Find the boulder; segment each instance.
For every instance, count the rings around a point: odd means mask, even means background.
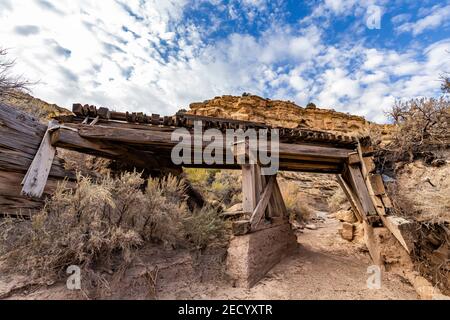
[[[354,237],[354,225],[350,223],[344,222],[342,225],[342,229],[340,229],[340,233],[342,238],[349,241],[352,241]]]

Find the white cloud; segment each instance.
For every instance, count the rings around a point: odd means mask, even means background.
[[[170,114],[194,101],[202,101],[218,95],[250,92],[274,98],[294,100],[302,106],[312,101],[321,106],[367,116],[374,120],[383,121],[385,116],[379,112],[390,106],[395,98],[408,98],[423,95],[431,95],[439,89],[438,77],[441,72],[450,68],[447,50],[450,50],[450,41],[443,41],[430,46],[423,51],[375,49],[368,48],[361,43],[343,41],[332,45],[326,44],[324,27],[309,21],[294,27],[275,21],[260,35],[232,33],[215,41],[204,41],[205,30],[182,19],[187,1],[123,0],[82,1],[16,0],[0,19],[0,45],[12,48],[11,53],[18,60],[17,71],[34,80],[42,80],[33,90],[36,96],[67,107],[76,102],[104,105],[119,110],[130,110],[151,113]],[[372,2],[328,1],[323,4],[329,12],[348,14],[349,9]],[[250,8],[267,7],[261,0],[244,3]]]
[[[402,13],[402,14],[397,15],[393,17],[392,18],[391,20],[394,25],[398,25],[408,21],[412,18],[411,14]]]
[[[450,5],[445,6],[437,6],[433,7],[430,13],[424,17],[420,19],[415,22],[408,22],[400,25],[397,29],[398,32],[412,32],[412,34],[416,36],[420,34],[429,29],[435,29],[440,27],[444,27],[444,25],[448,25],[448,21],[450,17]]]

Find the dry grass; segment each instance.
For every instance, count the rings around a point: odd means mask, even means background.
[[[95,183],[88,178],[78,175],[77,189],[67,189],[65,182],[59,185],[53,197],[47,201],[44,209],[29,221],[6,219],[0,224],[0,250],[7,269],[29,274],[36,280],[44,282],[58,280],[65,276],[66,268],[71,265],[79,266],[90,281],[83,281],[87,289],[107,285],[101,274],[103,268],[110,270],[112,265],[119,265],[118,270],[131,263],[137,250],[147,243],[161,243],[170,247],[189,246],[205,246],[212,240],[222,236],[224,230],[217,212],[211,209],[207,209],[191,214],[187,208],[183,182],[171,175],[161,179],[150,179],[144,189],[145,182],[138,173],[124,173],[118,178],[107,177]]]
[[[280,180],[280,187],[282,195],[284,200],[291,220],[295,220],[299,221],[303,220],[305,221],[313,217],[315,211],[310,205],[307,200],[307,196],[303,193],[300,188],[295,182],[291,181],[284,180]]]
[[[242,198],[242,193],[241,176],[238,171],[226,170],[191,169],[185,169],[185,174],[186,178],[203,196],[207,201],[217,207],[221,205],[223,210],[234,205],[240,202]]]
[[[338,188],[336,192],[328,199],[328,205],[331,212],[335,212],[340,210],[343,209],[347,209],[350,205],[346,196],[344,192],[341,188]]]

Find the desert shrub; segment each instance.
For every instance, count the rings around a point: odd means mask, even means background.
[[[212,191],[215,195],[216,199],[227,206],[233,205],[241,201],[242,197],[242,186],[241,177],[240,173],[227,170],[223,170],[216,173],[214,177],[214,180],[211,186],[212,187]]]
[[[187,180],[191,182],[194,186],[198,187],[203,188],[212,183],[215,175],[219,170],[200,169],[192,168],[185,168],[184,171]]]
[[[209,203],[219,203],[226,207],[231,206],[241,201],[242,197],[242,190],[241,177],[240,173],[236,171],[226,170],[189,169],[185,169],[185,174],[186,178],[203,196]]]
[[[448,144],[447,137],[450,114],[450,107],[449,100],[442,97],[440,99],[428,98],[415,99],[404,102],[398,100],[389,113],[389,116],[398,127],[393,137],[392,141],[386,148],[394,158],[393,161],[404,160],[411,162],[416,157],[424,156],[437,149],[444,147]]]
[[[314,210],[307,201],[306,195],[301,191],[299,186],[295,182],[291,181],[281,180],[280,183],[280,187],[283,198],[291,220],[307,220],[311,218],[314,214]]]
[[[59,277],[68,265],[79,265],[83,270],[90,271],[100,265],[109,263],[113,253],[120,253],[122,261],[129,262],[132,250],[143,243],[143,239],[137,231],[131,227],[129,220],[139,211],[132,209],[142,198],[142,194],[135,192],[134,186],[142,182],[138,175],[124,175],[120,180],[116,181],[106,177],[101,183],[94,183],[88,178],[78,176],[78,187],[73,190],[67,189],[65,183],[59,184],[54,195],[46,204],[44,209],[39,213],[33,216],[30,223],[26,224],[21,237],[8,245],[12,245],[7,253],[6,262],[17,270],[31,274],[33,278],[42,279],[51,279]],[[17,228],[11,227],[9,231],[3,234],[3,240],[8,240],[12,233],[17,232]]]
[[[70,265],[79,265],[84,273],[90,275],[92,287],[104,282],[98,271],[104,266],[111,268],[111,261],[119,262],[120,268],[130,263],[137,249],[148,243],[162,243],[170,247],[189,246],[191,242],[196,246],[206,246],[209,240],[219,237],[224,228],[218,216],[214,216],[213,211],[205,209],[191,215],[187,208],[183,182],[171,175],[160,179],[149,179],[145,189],[145,182],[138,173],[125,173],[117,178],[105,177],[99,181],[95,182],[78,174],[77,189],[68,189],[64,183],[59,184],[54,194],[47,202],[43,210],[32,217],[31,221],[7,219],[0,223],[0,252],[7,268],[26,273],[39,280],[58,279]]]
[[[183,182],[170,175],[160,180],[152,178],[148,180],[145,196],[146,200],[142,209],[146,212],[140,215],[143,220],[142,229],[142,233],[145,239],[154,242],[160,242],[167,245],[175,247],[185,242],[185,233],[183,229],[183,220],[187,214],[188,210],[185,200],[184,187]]]
[[[327,200],[330,211],[333,212],[339,211],[341,209],[345,206],[349,207],[350,205],[346,196],[344,192],[341,188],[338,188],[334,194]]]
[[[194,243],[196,247],[203,248],[208,245],[212,241],[222,238],[225,234],[225,227],[223,219],[220,217],[218,212],[216,208],[206,206],[201,209],[198,209],[185,219],[184,224],[185,230],[190,240]]]

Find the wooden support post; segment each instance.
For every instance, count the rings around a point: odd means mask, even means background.
[[[43,194],[56,152],[56,148],[52,146],[51,141],[50,132],[58,126],[58,122],[53,120],[49,122],[49,125],[38,150],[22,182],[23,187],[21,193],[24,195],[32,197],[40,198]]]
[[[383,181],[382,176],[378,174],[374,174],[375,166],[372,156],[373,152],[373,148],[366,140],[366,145],[362,146],[360,142],[358,145],[358,151],[359,157],[363,160],[361,163],[361,168],[365,183],[373,204],[377,213],[380,217],[383,224],[399,242],[406,251],[410,253],[413,247],[413,242],[410,236],[412,226],[413,226],[412,222],[400,217],[392,216],[388,216],[386,210],[388,208],[392,208],[392,204],[388,196],[387,196]]]
[[[252,213],[255,209],[259,200],[260,193],[259,192],[259,187],[256,182],[261,180],[257,177],[258,173],[257,165],[242,165],[242,181],[243,203],[243,211],[245,212]]]
[[[265,176],[261,175],[261,167],[257,164],[246,164],[242,166],[242,179],[243,201],[243,211],[251,214],[249,232],[259,230],[260,225],[264,217],[266,217],[270,219],[279,217],[282,219],[286,219],[287,211],[275,176]],[[239,149],[235,147],[235,155],[239,153]],[[240,228],[240,233],[245,229]]]

